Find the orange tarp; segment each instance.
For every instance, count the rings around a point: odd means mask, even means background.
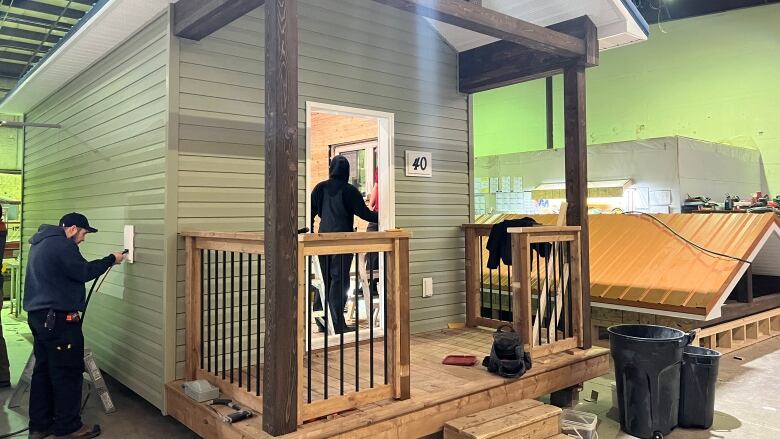
[[[671,233],[651,218],[633,215],[593,215],[589,217],[591,294],[591,301],[643,308],[661,309],[691,314],[706,315],[713,309],[732,283],[744,263],[702,252]],[[655,216],[685,238],[709,250],[745,259],[749,257],[776,220],[775,214],[666,214]],[[525,215],[506,215],[481,216],[478,222],[493,223]],[[553,215],[535,216],[540,223],[553,224],[557,217]]]

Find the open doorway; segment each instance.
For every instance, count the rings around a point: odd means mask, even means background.
[[[312,221],[310,208],[311,204],[310,194],[317,183],[328,179],[330,160],[339,155],[346,158],[350,166],[349,183],[358,189],[366,205],[378,212],[379,223],[372,226],[360,218],[355,217],[355,231],[361,232],[393,229],[395,225],[393,145],[394,116],[390,113],[326,104],[307,102],[306,125],[307,158],[306,167],[306,209],[307,225],[313,225],[313,232],[319,231],[319,218]],[[370,332],[384,327],[384,279],[380,273],[384,273],[384,261],[376,254],[355,254],[349,258],[347,273],[343,273],[349,280],[344,288],[345,292],[344,322],[351,328],[356,328],[360,332]],[[325,334],[334,337],[340,335],[340,330],[332,325],[333,315],[325,316],[322,305],[325,300],[326,281],[320,261],[314,260],[307,269],[314,289],[307,296],[308,300],[307,307],[312,306],[312,327],[316,326],[324,331],[312,336],[313,348],[326,345]],[[351,329],[343,337],[348,343],[356,334]]]

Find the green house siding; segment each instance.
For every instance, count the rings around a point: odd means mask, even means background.
[[[602,52],[599,66],[587,70],[587,113],[588,144],[594,144],[679,135],[713,142],[760,149],[771,194],[780,192],[780,128],[776,122],[780,117],[780,5],[773,4],[654,25],[648,42]],[[544,81],[536,81],[478,94],[474,96],[475,154],[481,156],[544,149],[546,145],[544,122]],[[555,97],[556,116],[555,146],[562,147],[561,94],[560,80],[556,80]]]
[[[299,2],[300,47],[299,94],[300,147],[299,152],[299,216],[305,219],[305,104],[310,101],[395,113],[395,152],[396,226],[412,230],[411,255],[412,326],[414,331],[446,327],[447,322],[463,318],[465,297],[464,245],[459,226],[469,220],[467,98],[457,93],[456,56],[427,22],[415,16],[370,2],[323,0],[303,0]],[[178,229],[183,230],[261,230],[263,221],[264,173],[263,129],[264,89],[263,8],[259,8],[199,42],[180,40]],[[405,149],[432,151],[434,174],[432,179],[406,178],[403,173]],[[183,372],[184,315],[183,254],[180,246],[178,295],[177,376]],[[421,297],[421,277],[434,277],[435,296],[426,300]]]
[[[166,122],[168,105],[166,89],[168,50],[167,15],[159,18],[34,108],[25,117],[30,121],[62,124],[62,129],[28,128],[25,133],[24,166],[23,243],[27,242],[41,224],[55,224],[64,213],[75,211],[83,212],[101,232],[88,237],[80,249],[87,259],[96,259],[123,247],[123,225],[135,224],[135,263],[116,266],[89,305],[89,318],[85,322],[86,345],[95,352],[100,367],[152,403],[162,408],[163,400],[163,284],[165,264],[164,241]]]

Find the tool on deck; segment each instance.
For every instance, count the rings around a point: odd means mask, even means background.
[[[229,399],[214,399],[205,403],[210,406],[221,405],[229,407],[235,410],[235,412],[223,415],[211,407],[222,419],[225,423],[233,423],[238,422],[253,416],[253,412],[249,410],[243,409],[236,403]]]

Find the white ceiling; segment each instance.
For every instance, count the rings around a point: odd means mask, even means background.
[[[544,27],[581,16],[588,15],[597,27],[600,50],[604,50],[641,41],[647,40],[647,35],[621,0],[482,0],[482,6]],[[451,46],[460,51],[466,51],[498,40],[491,37],[444,23],[429,20]]]

